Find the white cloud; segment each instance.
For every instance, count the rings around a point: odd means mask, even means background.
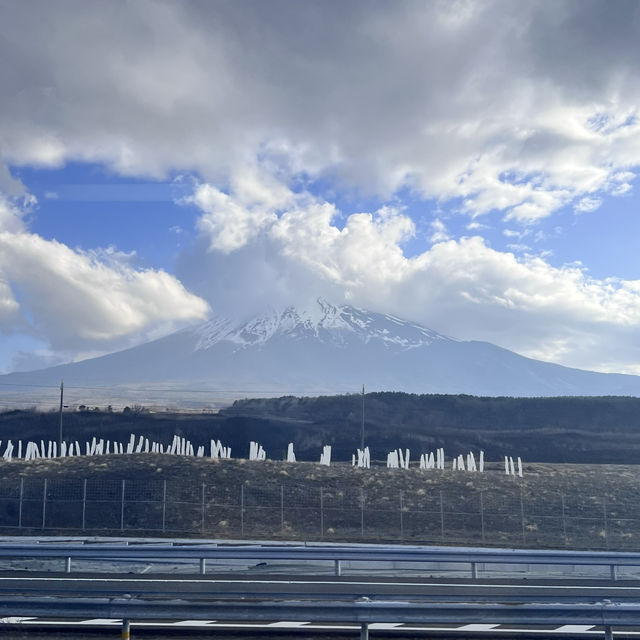
[[[204,315],[207,306],[191,289],[217,306],[243,308],[276,298],[298,300],[321,293],[418,319],[446,333],[492,340],[510,348],[582,366],[632,369],[640,359],[636,330],[640,295],[637,282],[590,278],[586,269],[552,266],[542,257],[518,257],[490,249],[481,238],[446,239],[446,229],[433,228],[435,246],[409,259],[401,247],[415,233],[414,222],[400,209],[353,213],[342,220],[334,204],[295,189],[309,179],[360,194],[390,195],[404,189],[454,205],[471,218],[468,230],[477,231],[480,217],[496,210],[514,227],[526,230],[564,206],[595,207],[596,201],[629,193],[640,161],[640,77],[636,11],[634,3],[564,2],[297,2],[293,1],[225,3],[149,1],[122,4],[36,1],[6,4],[0,26],[0,155],[10,164],[55,167],[71,161],[103,163],[121,174],[160,177],[175,171],[200,173],[202,180],[190,201],[201,209],[198,241],[181,255],[179,267],[189,290],[164,271],[136,269],[125,255],[81,252],[29,233],[15,201],[0,201],[0,299],[8,324],[16,321],[16,309],[56,346],[90,349]],[[23,190],[0,163],[0,188],[16,198]]]
[[[48,240],[29,232],[24,216],[35,205],[35,199],[27,194],[11,200],[0,193],[0,333],[32,335],[41,339],[51,348],[67,352],[71,357],[86,349],[106,351],[125,346],[131,342],[159,335],[190,321],[204,318],[209,310],[205,301],[188,292],[176,278],[161,270],[137,269],[133,264],[133,255],[119,252],[112,248],[100,249],[88,252],[72,249],[54,240]]]
[[[300,3],[292,1],[269,3],[135,2],[119,6],[70,0],[61,7],[45,1],[9,4],[3,13],[0,59],[7,61],[1,86],[0,150],[10,162],[55,167],[69,160],[105,162],[119,172],[160,177],[170,170],[198,170],[210,184],[223,185],[236,168],[268,160],[276,173],[318,175],[340,180],[365,192],[392,193],[404,185],[442,201],[459,197],[470,216],[500,209],[508,219],[528,225],[581,198],[621,195],[630,190],[630,179],[617,183],[615,177],[640,165],[640,71],[634,63],[639,51],[633,4],[617,3],[614,11],[601,2],[526,2],[428,3]],[[241,225],[219,242],[230,248],[242,242],[248,230]]]
[[[111,252],[89,252],[75,251],[58,242],[45,240],[35,234],[0,232],[0,274],[21,292],[20,310],[29,314],[32,328],[38,335],[46,336],[56,348],[77,349],[84,345],[102,345],[107,348],[158,330],[163,332],[182,323],[205,317],[209,308],[204,301],[189,292],[172,276],[161,270],[138,270],[130,266],[124,256]]]
[[[430,240],[432,243],[436,243],[445,241],[451,239],[451,237],[448,232],[445,224],[438,218],[437,218],[431,222],[431,232]]]
[[[246,298],[259,298],[263,307],[266,302],[293,303],[320,295],[410,317],[447,334],[491,341],[522,353],[585,368],[636,371],[640,353],[640,342],[632,337],[640,321],[640,281],[593,279],[581,265],[551,266],[541,254],[520,256],[491,249],[480,236],[440,241],[421,254],[407,259],[401,245],[414,231],[412,220],[396,210],[349,215],[343,227],[337,227],[338,213],[333,204],[312,198],[309,194],[299,194],[289,209],[276,215],[229,261],[229,255],[214,251],[208,267],[215,275],[197,290],[214,304],[241,313],[257,310],[245,308]],[[192,283],[194,266],[201,270],[203,262],[199,259],[190,265],[182,264],[184,280]],[[210,247],[206,228],[202,228],[204,247]],[[242,298],[229,292],[243,292]],[[234,202],[243,199],[236,193]]]
[[[489,225],[484,224],[477,221],[471,221],[466,225],[466,229],[470,231],[479,231],[490,228]]]
[[[602,199],[586,196],[579,200],[574,206],[574,211],[580,213],[591,212],[597,210],[602,204]]]
[[[19,232],[25,229],[24,217],[25,209],[20,207],[10,199],[6,197],[0,191],[0,230],[6,230],[12,232]]]
[[[233,175],[231,186],[233,197],[209,184],[199,185],[192,196],[182,200],[186,203],[195,205],[206,213],[200,217],[198,224],[199,230],[210,238],[210,248],[228,253],[244,246],[259,233],[263,228],[276,219],[275,211],[280,210],[295,199],[294,194],[285,186],[276,181],[268,175],[246,170]]]
[[[0,277],[0,332],[7,331],[16,327],[21,324],[21,319],[19,305],[13,294],[8,282]]]

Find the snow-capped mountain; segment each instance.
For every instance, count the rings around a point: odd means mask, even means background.
[[[27,373],[15,373],[0,377],[5,384],[56,384],[63,378],[68,385],[152,385],[172,389],[198,388],[227,392],[226,398],[268,394],[292,395],[357,392],[363,383],[371,390],[393,390],[420,393],[462,393],[478,395],[541,396],[574,395],[640,395],[640,377],[584,371],[529,359],[486,342],[456,340],[394,316],[371,312],[346,305],[336,306],[322,300],[308,308],[274,309],[243,322],[234,322],[224,318],[215,318],[203,324],[124,351],[75,363]]]
[[[292,340],[313,339],[324,343],[345,347],[352,340],[363,342],[380,341],[389,348],[408,349],[427,346],[436,340],[452,340],[433,331],[390,315],[376,314],[349,306],[335,306],[319,298],[316,306],[302,310],[290,307],[279,310],[271,309],[266,313],[237,326],[225,319],[214,319],[192,330],[199,337],[195,350],[210,349],[223,340],[236,344],[239,348],[258,347],[280,336]]]

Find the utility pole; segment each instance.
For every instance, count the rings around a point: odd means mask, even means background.
[[[364,451],[365,434],[364,427],[365,405],[365,386],[363,383],[362,390],[362,413],[361,415],[362,419],[361,423],[360,444],[360,449]]]
[[[62,423],[63,405],[63,401],[64,387],[63,380],[61,380],[60,389],[60,396],[59,419],[59,446],[61,451],[62,439]]]

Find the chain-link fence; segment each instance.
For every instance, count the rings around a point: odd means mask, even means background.
[[[177,480],[57,479],[24,478],[0,481],[0,529],[6,532],[146,533],[157,535],[188,535],[227,538],[305,539],[335,541],[401,541],[415,543],[477,544],[497,546],[560,547],[592,549],[640,549],[640,506],[567,490],[547,491],[542,495],[527,493],[516,487],[477,491],[469,488],[457,490],[422,489],[411,491],[368,490],[356,487],[329,487],[289,484],[248,484],[233,486]]]

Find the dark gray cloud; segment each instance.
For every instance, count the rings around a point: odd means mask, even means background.
[[[638,9],[636,3],[572,2],[260,2],[130,2],[92,3],[70,2],[3,3],[0,86],[3,108],[0,123],[2,151],[10,161],[54,163],[74,158],[107,162],[123,172],[158,175],[172,168],[199,170],[208,180],[223,180],[232,167],[272,154],[294,172],[328,173],[364,190],[388,192],[408,183],[435,197],[488,196],[487,206],[502,207],[494,182],[506,169],[549,173],[549,182],[581,193],[586,188],[567,172],[560,150],[573,146],[583,152],[578,160],[586,169],[638,163],[623,144],[611,149],[610,139],[576,140],[574,118],[580,121],[600,113],[610,118],[638,105]]]

